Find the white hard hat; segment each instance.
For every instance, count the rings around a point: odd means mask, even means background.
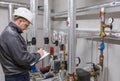
[[[32,23],[33,15],[31,11],[26,8],[21,7],[19,8],[14,10],[13,16],[18,16],[22,17],[26,19],[31,23]]]

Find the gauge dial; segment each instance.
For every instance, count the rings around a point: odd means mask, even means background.
[[[109,18],[108,21],[109,24],[112,24],[114,20],[113,18]]]
[[[80,63],[81,61],[81,59],[79,57],[76,57],[75,62],[77,67]]]

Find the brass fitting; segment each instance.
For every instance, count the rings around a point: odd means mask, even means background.
[[[91,71],[90,74],[91,76],[96,78],[100,73],[100,71]]]
[[[108,25],[104,23],[106,22],[101,22],[101,28],[100,37],[101,41],[106,35],[105,32],[105,28],[109,28],[112,29],[112,24]]]
[[[74,81],[78,81],[78,79],[77,75],[74,75]]]
[[[99,59],[99,64],[103,69],[103,64],[104,56],[101,52]]]
[[[70,81],[72,78],[72,81],[78,81],[78,79],[77,75],[73,73],[74,74],[68,74],[68,75],[64,81]]]
[[[65,63],[66,62],[62,61],[61,66],[61,70],[64,70],[65,68]]]
[[[104,22],[101,22],[101,30],[100,35],[100,39],[102,39],[106,36],[105,31],[104,31],[106,26]]]

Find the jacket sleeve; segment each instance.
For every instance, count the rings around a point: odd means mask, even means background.
[[[20,37],[18,37],[14,35],[10,37],[7,41],[7,46],[9,50],[10,54],[13,59],[15,63],[16,64],[22,67],[30,67],[30,64],[37,62],[38,62],[38,61],[40,58],[41,57],[40,54],[36,53],[29,53],[26,48],[26,45],[22,44],[24,43],[18,38]]]

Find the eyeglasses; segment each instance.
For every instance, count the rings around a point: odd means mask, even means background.
[[[27,27],[30,25],[30,22],[24,19],[23,18],[24,26]]]

